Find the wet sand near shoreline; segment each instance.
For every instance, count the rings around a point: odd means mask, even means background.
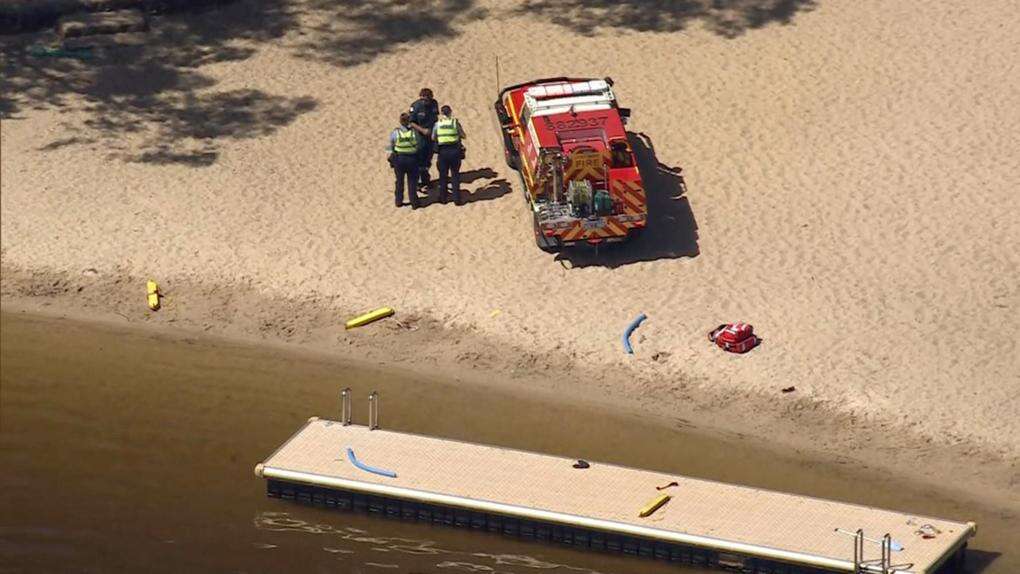
[[[354,422],[366,421],[368,392],[378,390],[382,398],[381,422],[384,427],[621,464],[979,522],[970,557],[971,571],[1007,574],[1020,565],[1009,544],[1018,526],[1016,510],[952,496],[891,476],[863,471],[829,461],[804,459],[652,419],[459,385],[428,376],[409,377],[386,370],[359,367],[327,357],[190,334],[115,327],[19,313],[2,314],[2,384],[0,390],[0,482],[0,551],[10,558],[0,572],[39,571],[74,563],[95,570],[200,571],[286,571],[300,563],[305,570],[367,572],[385,568],[410,572],[477,571],[515,572],[697,572],[633,558],[592,554],[472,532],[398,522],[301,506],[264,497],[264,484],[250,470],[311,415],[336,417],[340,387],[351,386],[355,397]]]

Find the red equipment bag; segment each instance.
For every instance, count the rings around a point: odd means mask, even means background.
[[[721,348],[726,351],[736,353],[744,353],[752,349],[760,343],[761,339],[754,335],[752,325],[741,322],[737,323],[724,324],[711,331],[708,336],[710,340],[714,342]]]

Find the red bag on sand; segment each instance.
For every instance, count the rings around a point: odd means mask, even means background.
[[[761,340],[753,333],[753,325],[741,322],[736,323],[724,324],[711,331],[708,336],[710,340],[714,342],[721,348],[729,352],[738,353],[744,353],[752,349],[759,344]]]

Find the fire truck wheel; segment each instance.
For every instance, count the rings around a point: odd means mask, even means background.
[[[502,134],[503,136],[504,154],[506,163],[512,170],[519,171],[520,160],[519,155],[515,148],[513,146],[512,138],[508,132],[504,130]]]
[[[505,153],[505,158],[507,166],[515,171],[520,171],[520,157],[516,152],[511,149]]]
[[[543,252],[550,253],[559,253],[562,248],[553,241],[548,239],[543,236],[536,237],[536,242],[538,246]]]
[[[534,232],[537,246],[544,252],[549,253],[557,253],[561,250],[561,246],[557,243],[555,239],[546,237],[541,231],[536,220],[534,223]]]

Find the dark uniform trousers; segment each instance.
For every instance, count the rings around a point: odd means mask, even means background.
[[[438,145],[438,154],[437,165],[439,173],[439,200],[444,203],[447,201],[448,193],[448,183],[451,183],[453,198],[456,204],[461,205],[460,181],[461,155],[460,144]]]
[[[420,151],[420,163],[419,167],[420,185],[426,188],[431,184],[430,171],[433,152],[434,154],[433,143],[427,138],[423,138]],[[426,128],[431,132],[431,125]]]
[[[405,190],[405,183],[412,208],[419,208],[419,203],[417,191],[417,182],[419,174],[419,167],[420,159],[418,153],[406,154],[399,154],[394,154],[394,159],[393,166],[395,174],[395,203],[397,207],[402,207]]]

